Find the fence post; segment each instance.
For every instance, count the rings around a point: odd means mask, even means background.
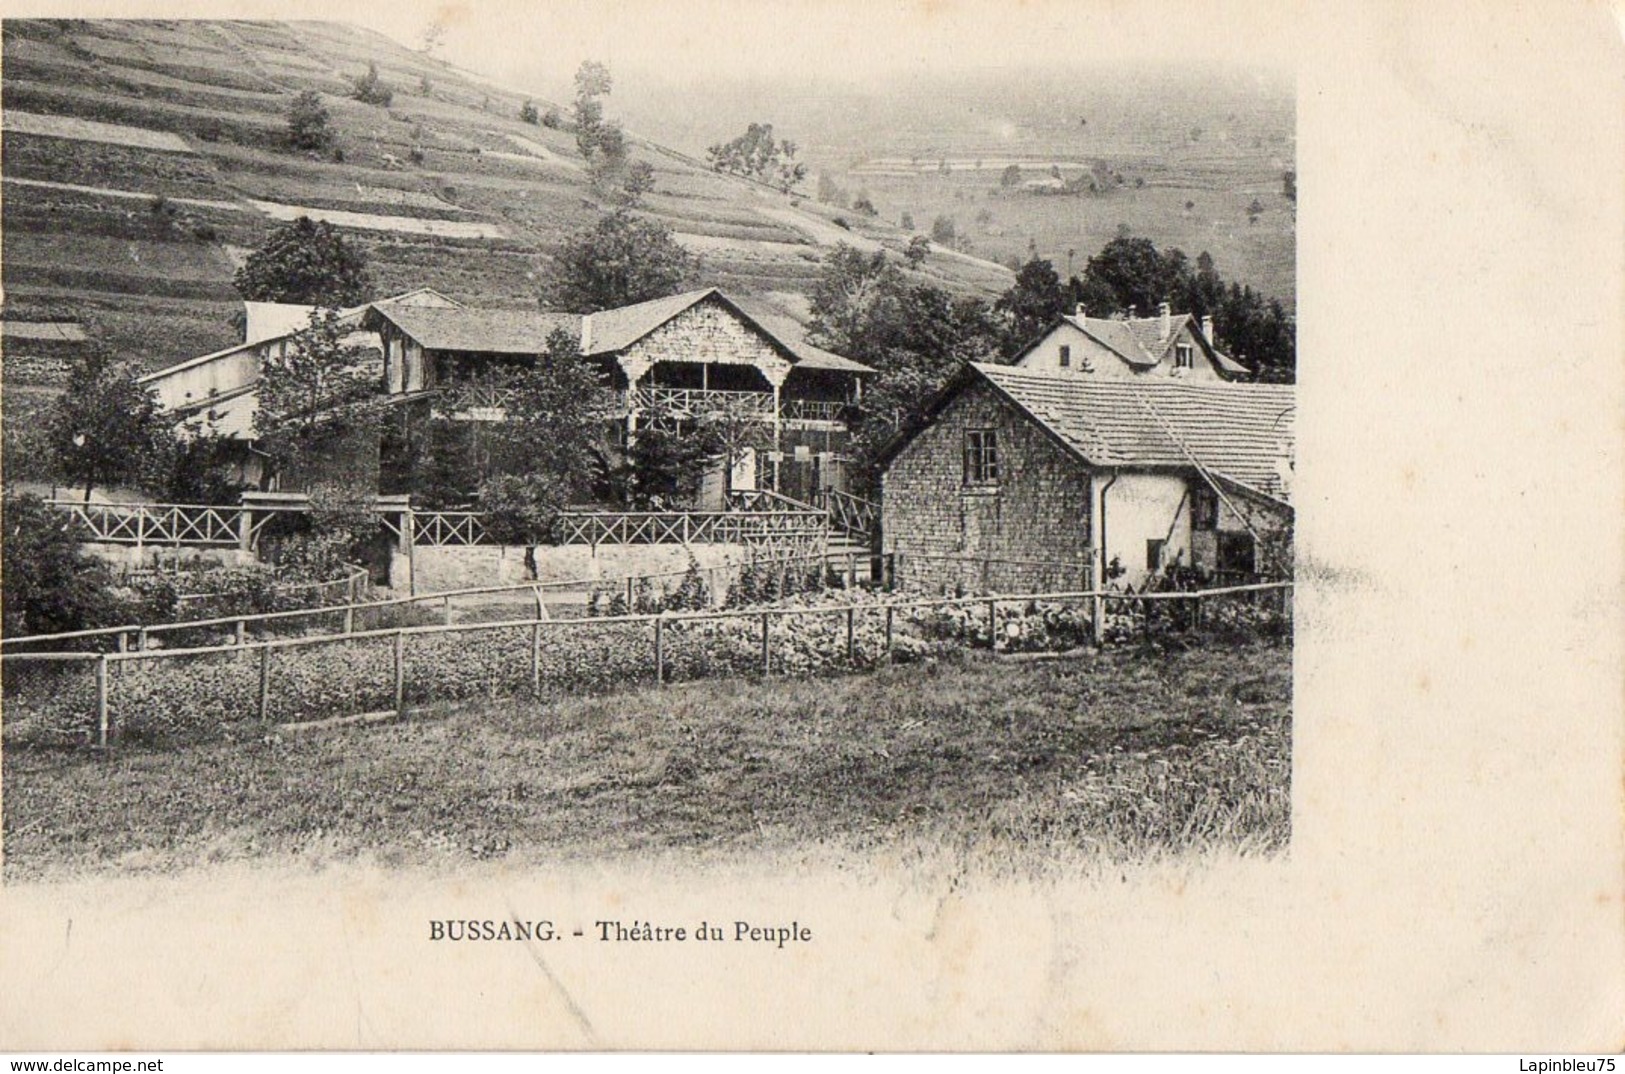
[[[243,656],[242,648],[245,644],[246,640],[246,619],[239,619],[235,625],[235,643],[238,648],[237,658],[241,659]]]
[[[533,696],[539,696],[540,692],[541,654],[541,646],[542,628],[539,620],[532,626],[531,649],[531,660],[530,671]]]
[[[989,647],[992,652],[997,652],[996,617],[996,601],[991,599],[987,603],[987,621],[989,633]]]
[[[885,609],[885,659],[888,664],[893,663],[893,630],[894,608],[889,602]]]
[[[770,674],[770,663],[771,659],[769,633],[770,612],[763,611],[761,621],[761,634],[760,638],[762,673],[764,677]]]
[[[98,745],[104,749],[108,747],[110,718],[109,697],[109,660],[107,654],[101,654],[98,659],[96,669],[97,712],[98,726]]]
[[[846,656],[849,664],[855,663],[855,607],[849,606],[846,610],[845,620],[846,644]]]
[[[354,607],[353,602],[346,606],[344,614],[344,633],[347,635],[354,633]]]
[[[449,595],[442,596],[442,611],[443,625],[451,625],[452,619],[452,615]]]
[[[1203,599],[1199,592],[1193,599],[1193,604],[1192,625],[1194,629],[1201,629],[1203,622]]]
[[[397,631],[393,638],[393,668],[394,704],[396,715],[404,714],[404,631]]]
[[[634,584],[633,577],[629,574],[625,580],[625,598],[627,614],[634,614],[636,610],[634,604]]]
[[[849,590],[855,588],[856,582],[856,576],[855,553],[849,551],[847,557],[846,588]]]
[[[270,674],[271,650],[269,643],[262,643],[260,654],[258,686],[258,701],[259,719],[262,725],[268,725],[269,721]]]
[[[664,654],[663,617],[656,617],[654,621],[654,647],[655,669],[658,686],[665,687],[665,659]]]
[[[1105,623],[1105,601],[1102,592],[1098,589],[1094,589],[1092,597],[1092,610],[1091,614],[1093,639],[1097,648],[1103,644]]]

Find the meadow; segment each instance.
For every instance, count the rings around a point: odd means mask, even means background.
[[[541,701],[484,701],[428,707],[396,723],[159,750],[133,747],[106,754],[26,748],[5,750],[4,831],[7,881],[94,872],[178,871],[204,862],[293,854],[318,843],[324,854],[367,857],[393,867],[499,859],[521,865],[547,860],[708,851],[770,855],[818,845],[952,857],[976,868],[1032,874],[1080,864],[1213,851],[1272,854],[1284,850],[1290,837],[1291,647],[1253,642],[1167,652],[1128,648],[1041,658],[972,653],[877,671],[800,680],[724,679]]]

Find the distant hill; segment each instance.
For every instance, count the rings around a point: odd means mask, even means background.
[[[534,307],[548,250],[613,204],[589,183],[571,132],[521,122],[523,96],[365,30],[344,24],[222,21],[7,20],[3,27],[3,247],[0,251],[8,383],[47,388],[60,380],[62,361],[94,339],[153,368],[235,343],[234,267],[280,222],[304,212],[329,218],[365,247],[383,295],[426,285],[474,306]],[[911,235],[895,226],[707,169],[704,163],[650,141],[646,129],[630,138],[631,157],[653,163],[657,184],[640,211],[665,223],[702,259],[703,283],[767,297],[793,316],[805,317],[804,295],[829,247],[840,241],[901,251]],[[297,92],[319,91],[332,116],[342,157],[281,149],[287,109]],[[996,264],[950,251],[935,251],[920,274],[954,290],[993,296],[1009,285],[1010,273]],[[371,61],[394,96],[387,108],[364,104],[348,95]]]

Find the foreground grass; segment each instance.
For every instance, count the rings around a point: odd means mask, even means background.
[[[1001,871],[1209,850],[1275,851],[1289,839],[1291,648],[1260,643],[1163,654],[1119,650],[1055,660],[1015,661],[986,657],[807,681],[714,681],[547,703],[509,702],[417,713],[402,722],[244,744],[219,743],[168,750],[127,748],[103,757],[78,750],[8,749],[4,758],[5,874],[11,880],[97,870],[173,870],[208,861],[290,854],[365,855],[390,866],[500,858],[522,862],[631,854],[776,854],[814,847],[927,854]]]

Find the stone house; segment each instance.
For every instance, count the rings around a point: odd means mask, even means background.
[[[1012,364],[1024,368],[1111,377],[1173,377],[1199,381],[1231,380],[1250,373],[1246,366],[1217,349],[1210,316],[1199,321],[1189,314],[1173,314],[1168,303],[1162,303],[1156,317],[1100,318],[1086,316],[1080,304],[1075,313],[1062,316],[1013,358]]]
[[[1081,586],[1094,579],[1140,588],[1157,572],[1176,565],[1227,577],[1290,572],[1293,387],[1162,378],[1090,377],[1017,367],[971,364],[941,393],[918,423],[895,438],[881,454],[883,551],[895,554],[899,583],[929,589],[1026,589]]]

